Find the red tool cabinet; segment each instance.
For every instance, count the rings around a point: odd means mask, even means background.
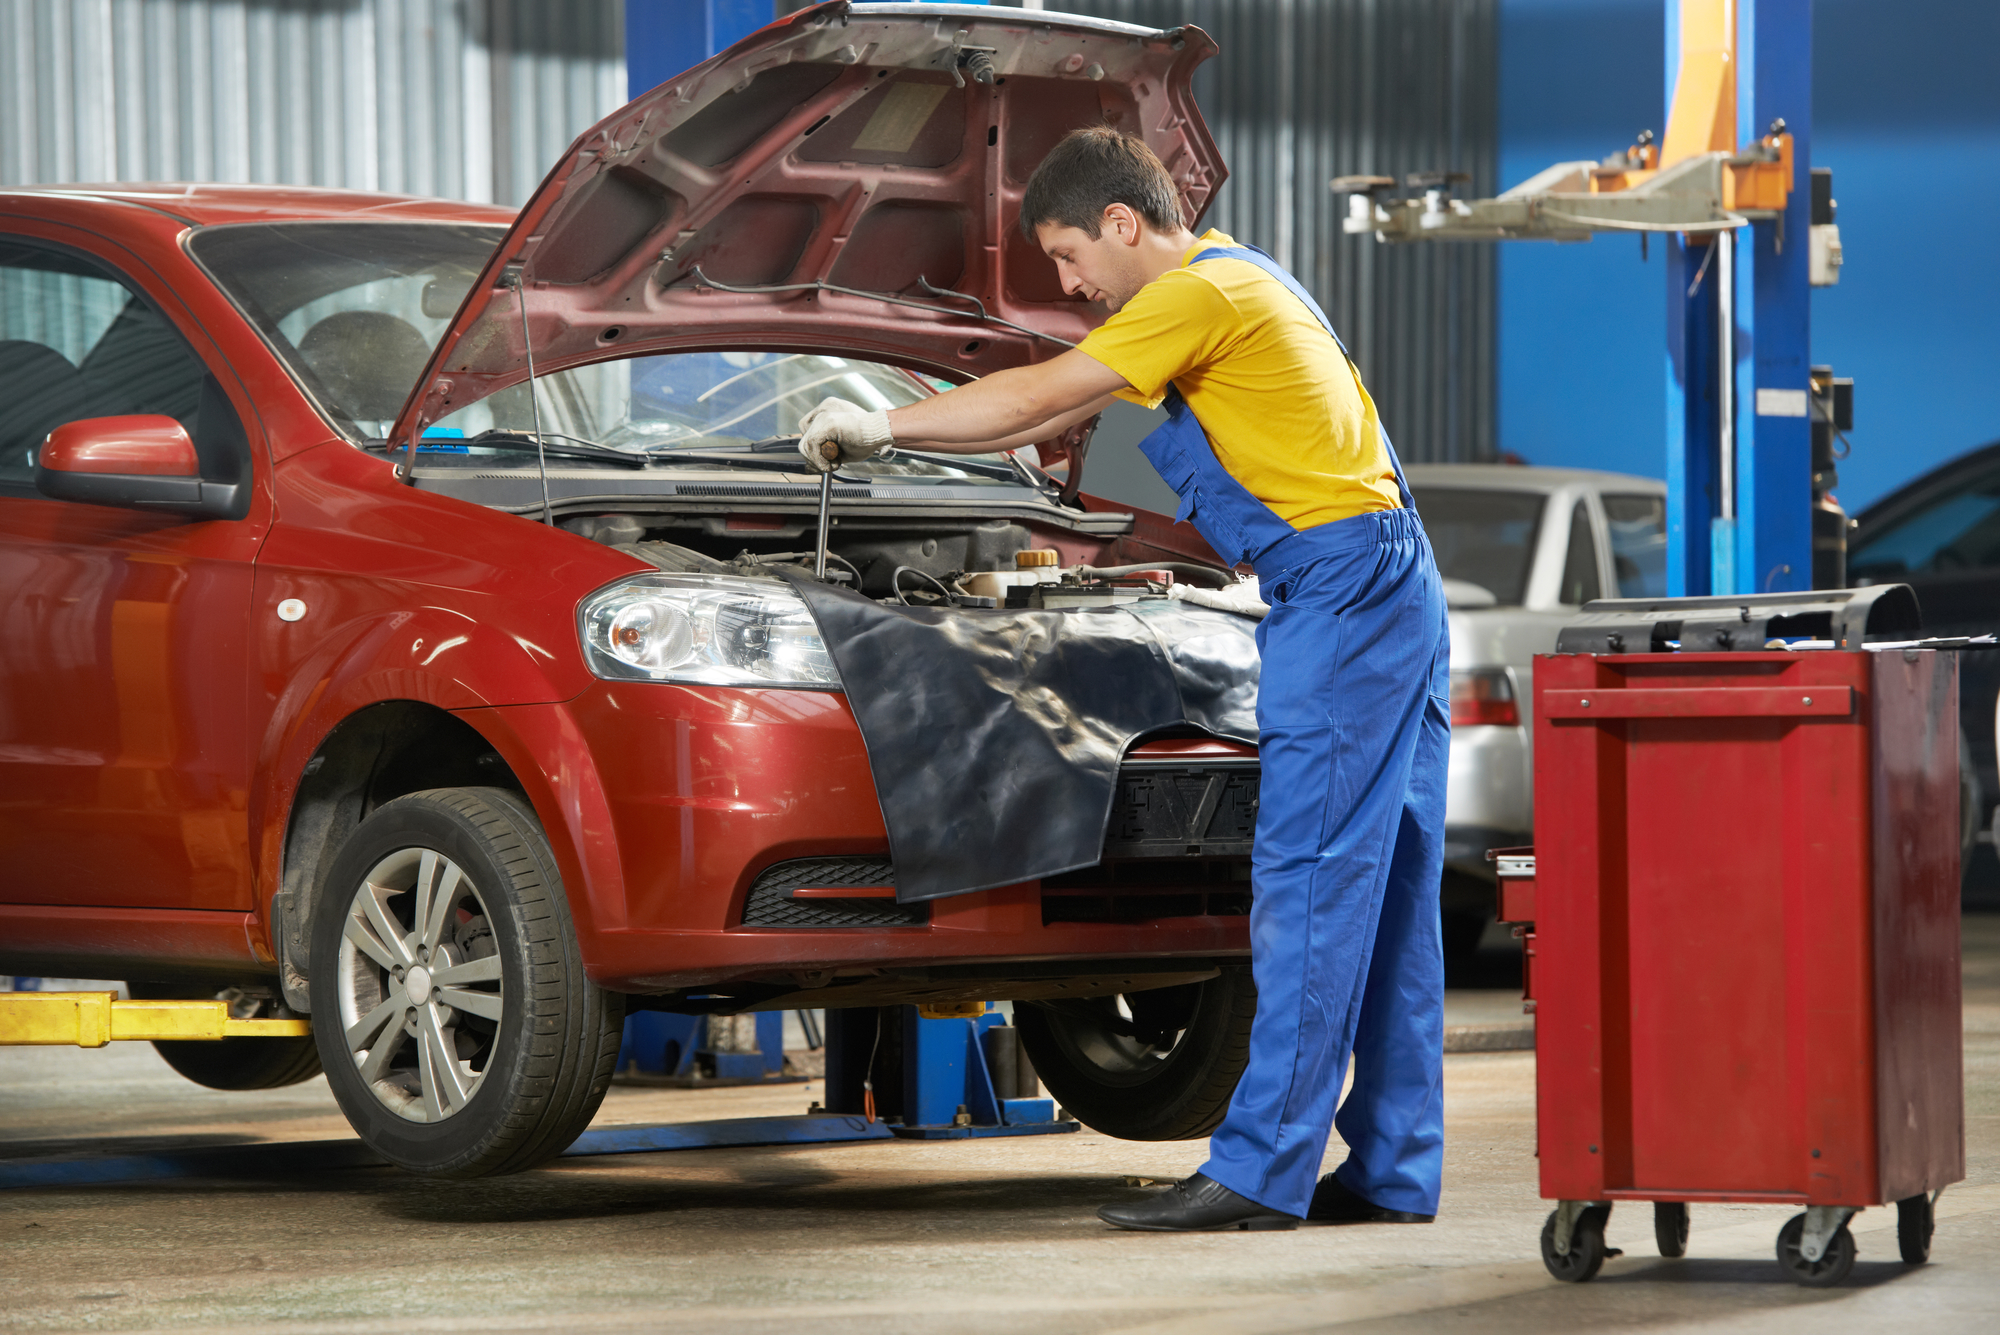
[[[1853,1263],[1846,1221],[1856,1208],[1900,1202],[1904,1256],[1927,1254],[1933,1194],[1964,1176],[1959,944],[1957,655],[1928,649],[1557,654],[1537,659],[1534,690],[1536,847],[1530,882],[1513,876],[1513,902],[1532,902],[1541,1194],[1560,1203],[1544,1232],[1544,1258],[1560,1279],[1588,1279],[1603,1259],[1603,1225],[1614,1201],[1652,1201],[1661,1250],[1677,1256],[1688,1240],[1689,1202],[1771,1202],[1807,1207],[1780,1235],[1779,1258],[1804,1282],[1837,1282]]]

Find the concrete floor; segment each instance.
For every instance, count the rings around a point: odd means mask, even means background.
[[[1205,1145],[1125,1143],[1090,1133],[995,1141],[678,1152],[568,1160],[523,1176],[468,1183],[429,1183],[384,1168],[331,1171],[278,1181],[194,1180],[0,1193],[0,1329],[377,1332],[522,1330],[792,1332],[1094,1332],[1521,1331],[1582,1328],[1844,1330],[1922,1323],[1926,1333],[1995,1330],[2000,1312],[2000,915],[1966,919],[1968,1181],[1944,1195],[1931,1265],[1908,1269],[1895,1260],[1894,1211],[1869,1210],[1854,1222],[1861,1259],[1844,1288],[1808,1291],[1782,1279],[1771,1250],[1788,1207],[1696,1207],[1690,1259],[1658,1259],[1645,1206],[1615,1211],[1610,1242],[1629,1251],[1586,1286],[1557,1285],[1541,1268],[1536,1239],[1548,1206],[1536,1198],[1532,1052],[1462,1053],[1446,1059],[1447,1150],[1443,1215],[1431,1227],[1304,1228],[1292,1233],[1173,1236],[1123,1234],[1100,1225],[1091,1210],[1197,1168]],[[142,1044],[100,1050],[0,1049],[0,1159],[346,1136],[323,1080],[268,1094],[215,1094],[180,1081]],[[798,1087],[690,1092],[616,1087],[596,1125],[798,1112],[820,1090]],[[1500,995],[1455,996],[1460,1015],[1505,1014]]]

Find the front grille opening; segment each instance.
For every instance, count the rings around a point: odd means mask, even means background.
[[[895,886],[894,867],[889,858],[871,857],[793,859],[772,865],[757,876],[746,897],[742,923],[747,927],[810,928],[868,928],[925,926],[930,920],[928,903],[903,905],[887,898],[793,898],[794,892],[803,889],[832,889]]]
[[[1149,763],[1122,768],[1103,847],[1106,858],[1165,858],[1179,856],[1245,856],[1251,851],[1260,791],[1260,772],[1246,767],[1167,767]]]

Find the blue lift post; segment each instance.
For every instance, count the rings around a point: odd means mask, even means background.
[[[1721,46],[1734,83],[1734,124],[1723,126],[1735,141],[1716,148],[1753,144],[1778,127],[1793,138],[1793,186],[1778,217],[1707,237],[1670,233],[1667,241],[1668,327],[1668,595],[1743,594],[1812,588],[1810,393],[1810,288],[1811,0],[1669,0],[1666,7],[1669,108],[1688,69],[1683,46]]]
[[[1429,173],[1408,179],[1422,197],[1394,198],[1395,180],[1367,174],[1334,178],[1331,188],[1349,198],[1342,231],[1388,242],[1525,240],[1582,241],[1603,233],[1659,235],[1667,251],[1667,593],[1672,596],[1727,595],[1811,589],[1813,578],[1812,382],[1809,355],[1813,238],[1811,195],[1811,0],[1665,0],[1669,97],[1665,137],[1656,146],[1649,135],[1605,159],[1556,163],[1492,199],[1461,200]]]
[[[748,1053],[715,1051],[707,1044],[707,1016],[650,1011],[628,1013],[616,1069],[694,1086],[776,1082],[783,1079],[783,1045],[784,1011],[761,1012],[756,1015],[757,1052]]]
[[[833,1114],[888,1115],[893,1134],[914,1139],[954,1139],[1073,1132],[1080,1124],[1059,1118],[1051,1098],[1006,1096],[1013,1079],[991,1061],[992,1045],[1006,1019],[988,1003],[969,1015],[927,1018],[914,1005],[827,1012],[826,1111]],[[871,1092],[864,1087],[872,1072],[885,1077]]]

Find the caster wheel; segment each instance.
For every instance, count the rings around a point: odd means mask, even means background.
[[[1605,1246],[1604,1228],[1608,1220],[1608,1209],[1600,1207],[1584,1211],[1572,1229],[1569,1250],[1565,1255],[1555,1252],[1556,1212],[1551,1212],[1541,1235],[1541,1253],[1546,1268],[1553,1277],[1563,1282],[1580,1283],[1595,1277],[1607,1256],[1622,1254]]]
[[[1685,1256],[1690,1232],[1690,1212],[1686,1202],[1654,1202],[1654,1231],[1659,1252],[1662,1257],[1677,1258]]]
[[[1920,1194],[1897,1202],[1898,1218],[1898,1241],[1901,1260],[1911,1265],[1927,1263],[1934,1227],[1934,1204],[1929,1194]]]
[[[1823,1287],[1839,1284],[1849,1275],[1856,1257],[1856,1247],[1849,1229],[1844,1225],[1834,1234],[1821,1258],[1815,1262],[1807,1262],[1800,1253],[1806,1216],[1802,1213],[1789,1220],[1779,1232],[1776,1250],[1778,1261],[1795,1280],[1806,1286]]]

